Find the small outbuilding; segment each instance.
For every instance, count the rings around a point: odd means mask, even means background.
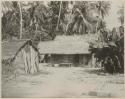
[[[39,71],[39,66],[38,68],[39,62],[39,53],[37,47],[34,46],[31,40],[15,40],[13,41],[8,42],[3,42],[2,45],[2,65],[3,65],[2,67],[3,71],[7,69],[8,68],[7,65],[11,65],[10,66],[11,69],[11,66],[17,70],[19,70],[19,69],[23,71],[23,72],[27,74],[31,74],[35,73]]]

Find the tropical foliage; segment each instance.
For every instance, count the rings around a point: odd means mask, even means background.
[[[97,11],[99,14],[101,18],[103,18],[107,15],[108,15],[110,7],[110,3],[109,2],[101,1],[97,1],[97,3],[95,3]]]
[[[119,16],[118,20],[119,20],[121,24],[122,25],[117,28],[113,28],[112,31],[111,31],[107,29],[106,28],[105,22],[104,22],[101,20],[98,25],[99,25],[98,29],[100,36],[99,34],[99,38],[98,41],[94,42],[93,41],[90,45],[90,49],[91,51],[94,55],[96,59],[96,63],[101,63],[101,65],[107,72],[111,73],[120,72],[124,72],[124,25],[123,27],[124,21],[124,8],[122,8],[124,7],[120,8],[118,12]]]
[[[92,11],[97,12],[97,8],[99,12],[100,11],[102,17],[109,13],[108,12],[110,4],[109,2],[97,2],[79,1],[52,1],[45,5],[43,1],[27,2],[29,3],[22,2],[12,1],[14,2],[9,1],[3,2],[2,3],[2,9],[3,13],[2,20],[2,38],[4,39],[8,39],[8,37],[12,39],[12,37],[24,38],[26,37],[27,38],[42,37],[38,39],[41,40],[46,37],[49,39],[54,39],[55,35],[65,34],[67,35],[78,34],[93,33],[97,31],[94,31],[97,23],[98,23],[98,17],[92,16]]]
[[[110,73],[120,72],[124,72],[124,27],[122,26],[120,26],[118,31],[116,31],[116,27],[115,29],[114,27],[112,31],[107,30],[106,28],[102,28],[100,31],[101,36],[100,34],[98,41],[94,42],[91,42],[90,45],[90,50],[92,54],[94,54],[95,59],[96,57],[96,63],[101,63],[101,65],[104,69],[105,70]]]

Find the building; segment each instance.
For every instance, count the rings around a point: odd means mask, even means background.
[[[87,38],[89,37],[86,35],[82,35],[84,36],[58,36],[54,39],[56,40],[51,41],[47,41],[41,42],[38,44],[38,48],[39,52],[41,55],[45,55],[45,61],[43,62],[54,64],[64,64],[62,63],[72,64],[74,66],[84,66],[89,64],[90,62],[91,64],[91,55],[89,51],[89,46],[88,41],[91,37]]]
[[[39,71],[39,66],[38,68],[39,62],[39,53],[37,49],[33,44],[31,40],[15,40],[13,41],[7,42],[3,42],[2,45],[2,70],[4,71],[8,71],[5,69],[9,69],[9,67],[15,68],[15,70],[21,70],[25,73],[27,74],[31,74],[35,73]],[[8,67],[6,66],[11,65]]]

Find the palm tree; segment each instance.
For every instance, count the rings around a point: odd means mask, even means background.
[[[14,16],[15,17],[17,18],[15,19],[19,19],[18,21],[20,21],[20,33],[19,37],[21,40],[22,36],[23,23],[21,22],[23,22],[22,15],[22,11],[21,2],[11,1],[13,2],[6,1],[4,2],[2,2],[3,9],[2,7],[3,11],[2,9],[3,14],[5,14],[9,11],[13,12],[13,16],[12,14],[11,18],[12,20]],[[20,19],[18,17],[16,17],[16,13],[18,13],[19,10],[19,13]]]
[[[97,11],[100,16],[100,17],[104,19],[105,16],[109,14],[108,13],[110,9],[110,2],[106,1],[98,1],[95,3],[97,10]]]
[[[12,2],[7,1],[3,1],[2,3],[1,1],[2,11],[2,15],[6,14],[8,11],[13,11],[14,9]]]
[[[23,15],[22,11],[22,7],[21,2],[19,2],[14,1],[12,2],[14,10],[14,11],[16,14],[19,10],[20,21],[19,19],[20,23],[20,33],[19,38],[22,39],[22,34],[23,26],[23,22],[22,15]]]
[[[121,24],[122,27],[124,23],[124,6],[122,6],[118,11],[117,13],[119,14],[119,18],[118,18]]]
[[[65,30],[65,36],[67,34],[68,28],[70,24],[71,24],[73,19],[74,13],[71,12],[73,12],[74,2],[73,1],[69,1],[68,4],[68,12],[65,16],[65,18],[67,21],[66,27]]]
[[[34,40],[38,35],[48,35],[50,33],[48,32],[52,30],[52,21],[51,23],[52,19],[52,12],[50,8],[47,6],[43,4],[45,3],[37,1],[36,2],[32,2],[31,6],[28,10],[29,15],[30,17],[30,18],[29,22],[30,20],[29,24],[30,22],[29,27],[31,27],[32,28],[35,34],[33,34],[34,36],[33,35]],[[38,36],[40,37],[42,36]]]
[[[23,23],[22,14],[22,9],[21,2],[18,2],[19,9],[20,17],[20,39],[22,39],[22,35],[23,25],[22,21]]]
[[[68,7],[68,1],[51,1],[49,5],[50,10],[51,8],[52,14],[51,18],[52,20],[51,22],[54,32],[55,30],[59,32],[57,34],[61,33],[62,35],[65,31],[66,26],[66,22],[69,20],[65,20],[65,17],[67,13],[67,7],[68,9],[67,5]]]
[[[95,5],[97,9],[97,11],[100,17],[104,19],[105,16],[108,15],[110,8],[110,2],[106,1],[99,1],[95,2]]]
[[[88,20],[87,17],[88,17],[89,7],[89,2],[85,1],[81,2],[82,1],[78,1],[74,2],[72,11],[72,15],[70,12],[70,16],[72,16],[68,24],[67,25],[68,29],[66,30],[67,32],[69,28],[70,31],[75,32],[82,33],[83,35],[83,32],[86,32],[92,29],[92,25],[91,24]]]
[[[6,39],[12,39],[12,36],[16,35],[14,34],[16,33],[17,35],[18,31],[18,27],[16,26],[20,25],[18,23],[18,18],[16,16],[14,2],[8,1],[4,1],[0,3],[2,3],[2,35],[3,33],[2,37]]]
[[[58,30],[58,27],[60,19],[61,12],[62,6],[62,1],[60,1],[60,8],[58,18],[56,30]]]
[[[101,28],[105,27],[104,17],[107,15],[108,15],[110,8],[110,2],[106,1],[98,1],[94,3],[95,7],[95,9],[94,9],[99,15],[98,20],[96,26],[96,32],[98,32]]]

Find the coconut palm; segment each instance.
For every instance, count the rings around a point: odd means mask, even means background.
[[[22,14],[22,9],[21,2],[18,2],[19,9],[20,17],[20,39],[22,39],[22,35],[23,31],[22,32],[23,28],[23,24],[22,21],[23,23]]]
[[[39,34],[39,39],[41,36],[47,36],[49,35],[50,37],[53,36],[52,32],[53,34],[52,30],[54,30],[52,24],[52,17],[53,19],[51,8],[43,4],[45,3],[37,1],[32,3],[30,8],[28,9],[29,17],[30,20],[28,21],[30,21],[28,27],[29,25],[29,29],[30,27],[32,31],[36,31],[32,33],[35,33],[33,37],[35,39]],[[47,37],[43,37],[45,38]]]
[[[72,10],[74,5],[74,2],[69,1],[68,4],[68,9],[67,7],[68,11],[68,12],[69,13],[65,14],[65,19],[67,23],[66,22],[65,33],[66,34],[70,23],[72,22],[73,16]]]
[[[2,15],[6,14],[8,11],[13,11],[14,9],[12,2],[6,1],[2,2],[1,1],[2,11]]]
[[[68,29],[67,30],[71,32],[78,33],[84,34],[83,33],[84,31],[84,33],[92,29],[92,25],[91,24],[88,20],[87,18],[88,16],[89,7],[89,3],[86,1],[81,1],[83,2],[79,1],[78,1],[74,2],[74,3],[72,11],[72,14],[69,15],[73,17],[72,18],[70,22],[68,24]]]
[[[19,31],[20,35],[19,37],[21,40],[22,36],[23,24],[22,13],[23,15],[22,11],[21,2],[11,1],[13,2],[7,1],[3,1],[2,4],[2,11],[4,15],[8,13],[9,12],[13,13],[12,14],[10,18],[12,20],[15,18],[17,20],[17,24],[19,20],[20,24],[16,26],[20,26],[20,33]],[[14,22],[10,23],[13,24],[14,24]],[[11,20],[6,20],[9,21]],[[19,15],[18,16],[18,14],[19,14]],[[18,32],[17,31],[17,33],[18,33]]]
[[[94,3],[96,4],[95,5],[98,13],[100,17],[104,19],[105,16],[108,15],[110,8],[110,2],[106,1],[98,1]]]
[[[2,35],[3,33],[2,37],[8,39],[10,38],[11,40],[13,35],[14,36],[18,33],[18,29],[20,29],[16,26],[19,26],[18,22],[19,24],[19,19],[18,21],[19,17],[17,17],[17,13],[15,13],[15,9],[14,2],[7,1],[3,1],[2,4]]]
[[[13,4],[14,12],[17,13],[18,13],[17,11],[19,11],[19,17],[20,17],[19,22],[20,20],[20,34],[19,38],[22,39],[22,34],[23,30],[22,32],[23,28],[23,24],[22,13],[22,7],[21,2],[19,2],[13,1],[12,4]]]
[[[118,12],[119,16],[119,18],[118,18],[122,26],[123,26],[124,22],[124,6],[120,8]]]
[[[58,30],[58,27],[60,19],[61,12],[62,6],[62,1],[60,1],[60,8],[58,18],[56,30]]]
[[[65,20],[65,16],[67,12],[67,7],[68,1],[51,1],[49,5],[50,8],[52,12],[52,18],[51,16],[52,20],[53,28],[56,28],[54,30],[58,31],[59,33],[59,31],[64,32],[65,31],[64,27],[65,28],[66,21]]]

